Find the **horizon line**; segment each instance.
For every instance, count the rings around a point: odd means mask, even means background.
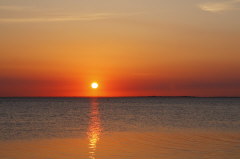
[[[150,97],[148,98],[153,97],[159,97],[172,98],[176,97],[180,98],[180,97],[184,98],[182,97],[189,98],[240,98],[240,96],[0,96],[0,98],[137,98],[142,97],[142,98],[146,97],[144,98]]]

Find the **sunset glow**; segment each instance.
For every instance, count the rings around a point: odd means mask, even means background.
[[[132,0],[114,1],[110,0],[92,1],[68,1],[64,0],[54,1],[26,1],[13,0],[0,2],[0,64],[0,96],[89,96],[96,95],[90,91],[98,89],[98,96],[240,96],[240,66],[239,62],[240,56],[240,26],[239,19],[240,12],[237,8],[240,2],[235,1],[231,3],[223,2],[193,0],[177,1],[160,0],[146,1]],[[102,86],[97,89],[97,85],[91,87],[88,82],[96,78]]]
[[[131,159],[240,159],[240,34],[240,0],[0,0],[0,135],[0,159]]]

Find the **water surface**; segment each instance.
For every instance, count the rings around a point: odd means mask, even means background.
[[[168,159],[196,159],[200,158],[215,159],[240,159],[240,98],[201,98],[179,97],[174,98],[160,97],[145,97],[139,98],[135,98],[0,98],[0,158],[7,159],[62,159],[90,158],[93,159],[110,159],[114,158],[119,159],[157,159],[161,158]]]

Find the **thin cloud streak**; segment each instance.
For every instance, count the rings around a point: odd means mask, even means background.
[[[118,16],[118,14],[104,13],[100,13],[96,14],[91,14],[79,16],[68,16],[50,17],[43,17],[25,18],[0,18],[0,23],[27,23],[44,22],[59,22],[76,21],[92,21],[97,20],[108,19],[112,17]]]
[[[22,6],[5,6],[1,5],[0,8],[0,10],[5,11],[20,11],[34,9],[32,7]]]
[[[240,0],[227,0],[229,1],[215,2],[209,2],[198,5],[199,8],[204,11],[215,13],[226,11],[240,9],[240,6],[236,6],[239,4],[240,4]]]
[[[64,16],[59,10],[53,9],[49,10],[36,8],[28,6],[6,6],[0,5],[0,11],[17,12],[18,14],[23,11],[28,12],[29,12],[29,15],[31,15],[30,13],[38,11],[38,13],[44,13],[46,12],[50,14],[47,17],[46,15],[44,16],[26,17],[8,17],[0,18],[0,23],[29,23],[48,22],[56,22],[85,21],[90,21],[101,20],[119,17],[123,16],[127,16],[136,15],[140,13],[92,13],[84,14],[70,13],[72,14],[66,13]],[[51,14],[54,13],[54,15]]]

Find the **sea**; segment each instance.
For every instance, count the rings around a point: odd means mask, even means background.
[[[24,97],[20,98],[14,97],[10,98],[0,98],[0,159],[240,159],[240,98],[224,98],[176,97],[124,97],[100,98],[94,97],[90,98],[64,97],[41,97],[30,98]]]

